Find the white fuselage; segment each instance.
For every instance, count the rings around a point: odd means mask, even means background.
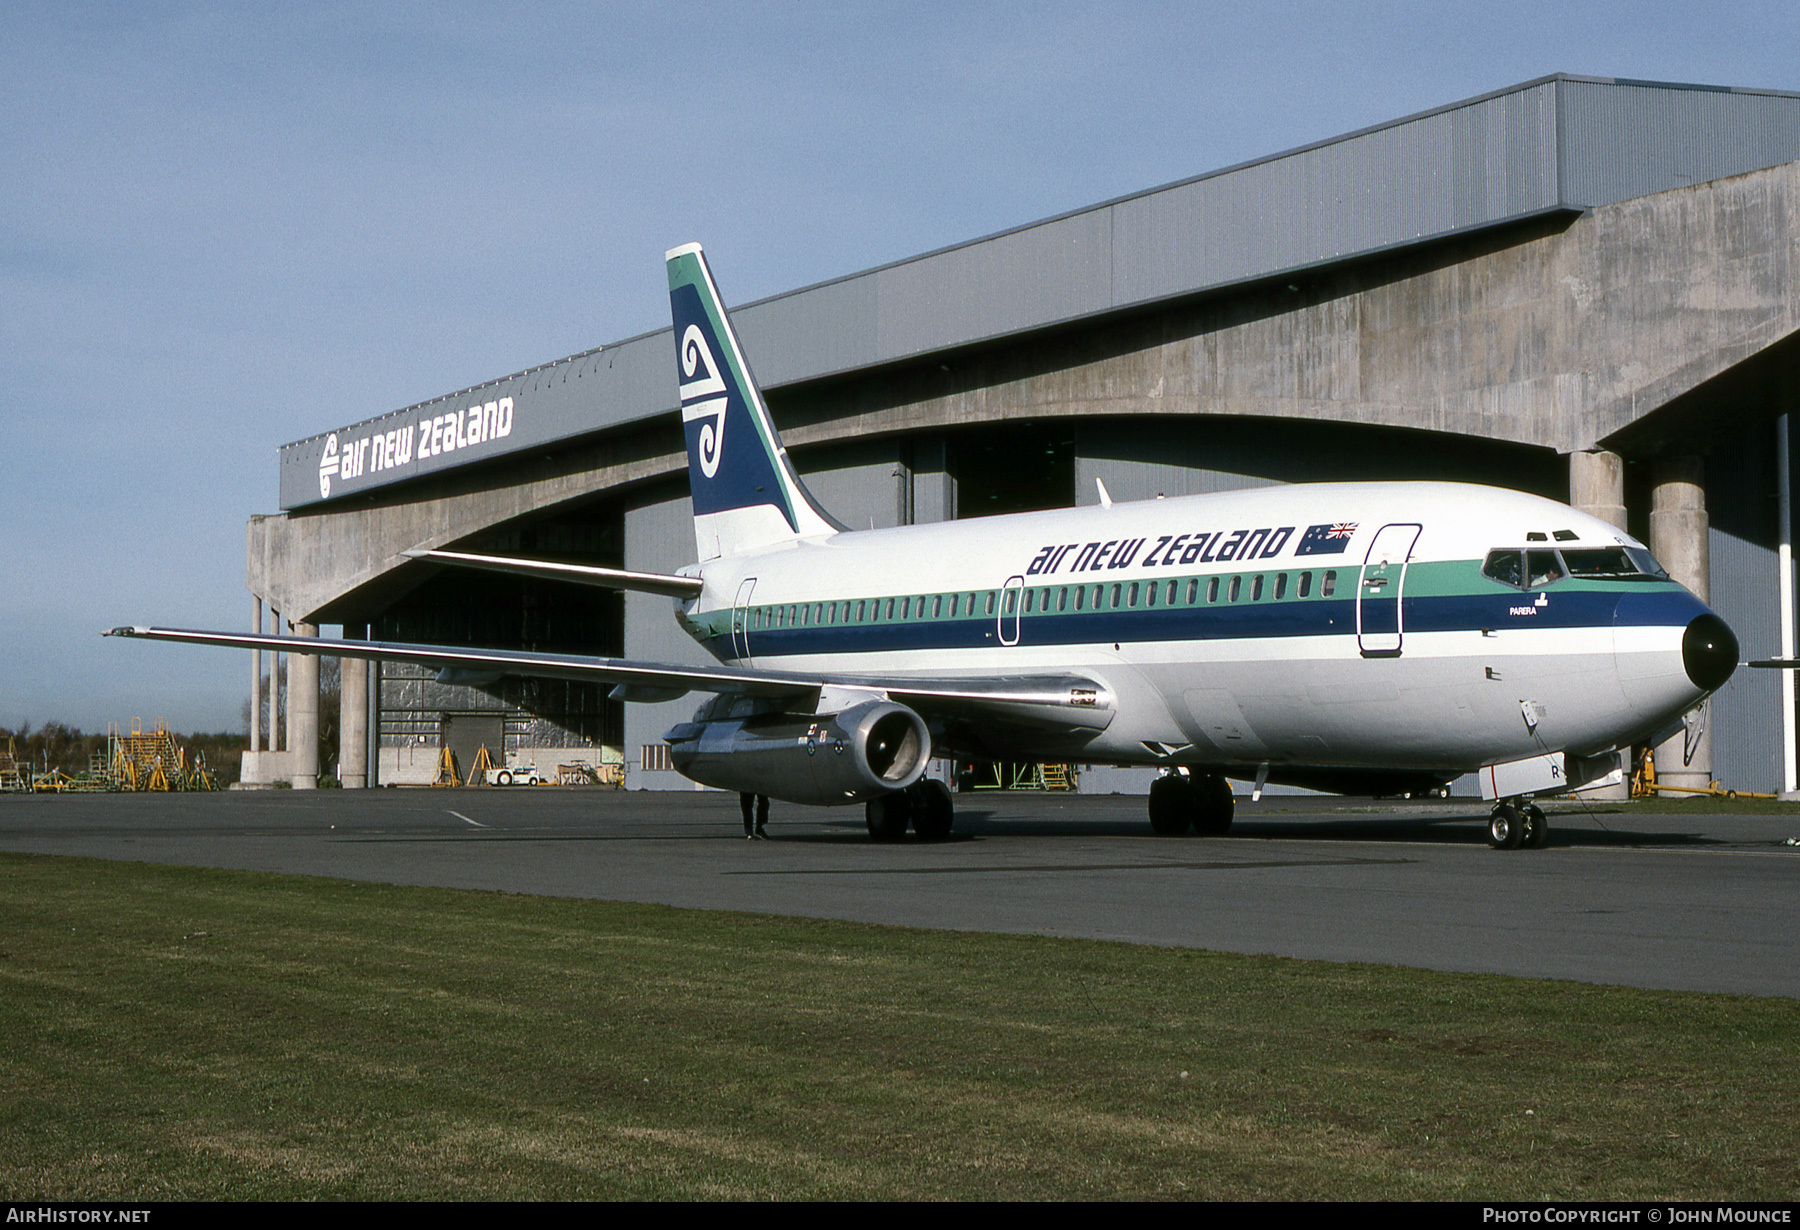
[[[720,660],[772,670],[940,677],[1062,673],[1091,675],[1116,697],[1117,715],[1081,758],[1119,763],[1361,765],[1463,770],[1552,750],[1590,755],[1648,737],[1705,696],[1683,669],[1683,629],[1705,607],[1667,579],[1599,584],[1568,577],[1529,591],[1480,574],[1491,550],[1639,546],[1612,526],[1553,501],[1509,491],[1446,483],[1296,485],[829,535],[699,565],[703,595],[679,606],[684,623]]]

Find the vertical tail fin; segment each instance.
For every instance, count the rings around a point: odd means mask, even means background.
[[[689,243],[666,254],[698,554],[702,561],[797,539],[833,533],[844,528],[821,510],[795,474],[747,365],[699,245]]]

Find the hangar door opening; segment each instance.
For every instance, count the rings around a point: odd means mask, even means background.
[[[960,519],[1010,513],[1069,507],[1076,505],[1074,432],[1072,425],[1019,423],[950,433],[946,441],[946,463],[955,484],[955,518]]]
[[[393,784],[424,784],[435,777],[440,748],[449,747],[457,757],[459,775],[464,776],[484,741],[496,768],[509,762],[533,764],[549,777],[560,762],[619,763],[623,756],[623,706],[602,686],[584,682],[504,676],[488,682],[444,682],[429,668],[384,662],[380,678],[380,781]],[[421,566],[413,588],[371,618],[371,637],[383,640],[553,653],[620,656],[624,648],[624,600],[621,592],[479,571]],[[456,549],[622,567],[623,515],[618,502],[601,499],[536,520],[505,525],[448,545]]]
[[[467,784],[481,748],[488,749],[488,760],[493,767],[500,767],[506,764],[503,752],[504,718],[499,713],[446,714],[442,716],[440,728],[440,747],[451,752],[459,781]]]

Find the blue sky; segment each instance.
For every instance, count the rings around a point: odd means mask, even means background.
[[[238,729],[249,670],[241,654],[100,640],[99,628],[125,622],[247,627],[242,550],[247,516],[275,510],[279,444],[667,323],[661,253],[681,241],[704,241],[729,301],[743,302],[1554,72],[1800,90],[1800,5],[1564,3],[1220,4],[247,5],[0,4],[0,699],[0,726],[57,719],[88,728],[161,715],[179,729]]]

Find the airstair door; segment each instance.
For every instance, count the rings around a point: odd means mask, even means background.
[[[751,620],[750,602],[757,578],[751,577],[741,582],[731,613],[732,656],[744,666],[753,665],[750,652],[749,635]]]
[[[1401,655],[1403,639],[1403,619],[1402,600],[1406,571],[1411,552],[1422,529],[1420,524],[1389,524],[1381,528],[1372,541],[1360,573],[1356,602],[1359,649],[1364,657],[1396,657]]]

